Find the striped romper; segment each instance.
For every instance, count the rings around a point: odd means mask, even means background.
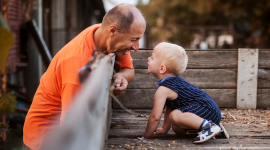
[[[158,81],[158,85],[157,89],[160,86],[164,86],[171,89],[177,93],[178,97],[174,100],[168,100],[167,98],[165,105],[171,108],[172,110],[177,109],[181,111],[182,112],[190,112],[195,114],[206,120],[210,120],[216,124],[219,125],[219,124],[221,120],[221,115],[219,107],[217,105],[211,97],[202,90],[198,88],[187,82],[179,76],[171,76],[162,79]]]

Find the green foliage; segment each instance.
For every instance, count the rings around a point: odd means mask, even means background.
[[[14,112],[15,111],[15,107],[17,102],[16,100],[16,96],[12,95],[11,93],[7,93],[5,97],[1,94],[3,93],[0,93],[0,114],[10,114]]]

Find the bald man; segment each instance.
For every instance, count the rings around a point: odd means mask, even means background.
[[[129,82],[134,78],[134,71],[132,63],[132,59],[128,50],[133,50],[137,51],[139,47],[139,39],[142,38],[146,28],[146,24],[144,18],[138,9],[132,5],[124,4],[120,4],[112,9],[105,15],[101,24],[93,25],[83,31],[59,51],[54,57],[47,70],[40,79],[40,84],[34,96],[33,101],[26,117],[23,132],[23,150],[38,150],[44,139],[43,138],[47,134],[54,129],[62,125],[72,104],[72,98],[81,86],[78,75],[78,70],[84,66],[92,58],[94,49],[100,49],[104,54],[115,53],[116,55],[116,60],[115,69],[119,71],[113,76],[114,82],[114,94],[119,95],[125,91]]]

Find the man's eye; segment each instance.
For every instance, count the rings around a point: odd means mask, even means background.
[[[138,41],[140,39],[138,38],[134,39],[131,39],[132,42]]]

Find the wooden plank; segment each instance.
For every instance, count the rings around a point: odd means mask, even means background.
[[[237,51],[186,51],[189,58],[189,60],[187,68],[190,69],[205,69],[203,68],[212,69],[227,69],[231,68],[232,69],[236,69],[237,67],[237,58],[238,54]],[[137,52],[131,51],[131,53],[133,60],[134,67],[137,69],[147,69],[147,61],[148,57],[152,55],[152,50],[140,50]]]
[[[262,69],[258,69],[258,87],[256,87],[261,89],[265,88],[270,88],[270,70]]]
[[[103,144],[105,148],[108,143],[108,137],[110,129],[112,116],[112,99],[109,95],[109,90],[107,90],[106,96],[104,101],[107,101],[108,103],[106,107],[105,107],[103,111],[106,113],[103,113],[103,123],[102,127],[103,129],[102,131],[104,140],[103,138]],[[109,78],[111,82],[113,80],[111,80],[113,76],[113,71],[115,60],[115,55],[114,53],[110,53],[108,57],[111,57],[111,61],[110,68],[108,72]],[[111,85],[111,84],[112,83],[108,84]]]
[[[189,60],[187,68],[190,69],[194,68],[201,69],[207,68],[208,69],[220,69],[237,68],[238,58],[238,52],[236,51],[222,51],[224,50],[215,51],[211,50],[207,51],[190,51],[186,50],[187,54],[189,58]],[[152,55],[152,50],[139,50],[138,52],[132,51],[131,52],[131,53],[133,60],[134,67],[137,69],[147,69],[147,61],[148,57]],[[269,62],[270,55],[270,51],[266,51],[260,50],[259,53],[259,57],[258,68],[266,69],[270,69],[270,60]]]
[[[82,88],[77,95],[74,100],[73,106],[69,114],[62,127],[59,128],[46,137],[47,140],[43,143],[42,149],[72,150],[77,149],[104,149],[104,147],[106,136],[107,129],[108,102],[108,91],[111,79],[111,73],[113,69],[111,67],[111,56],[107,56],[101,59],[97,67],[85,81]]]
[[[124,106],[130,109],[152,109],[154,101],[154,95],[156,90],[154,89],[127,89],[124,94],[123,94],[119,96],[119,100],[122,102]],[[203,90],[210,96],[211,96],[218,105],[219,107],[234,108],[236,107],[236,89],[201,89]],[[113,102],[113,108],[120,108],[120,107],[117,103]]]
[[[270,89],[258,89],[257,94],[257,108],[270,108]]]
[[[267,130],[267,127],[263,128],[260,127],[260,128],[256,130],[257,132],[249,132],[247,131],[252,130],[254,131],[254,127],[256,129],[256,127],[244,124],[242,125],[236,124],[238,125],[230,125],[226,124],[224,126],[230,135],[230,137],[235,137],[240,136],[243,138],[251,137],[256,138],[256,137],[259,138],[264,137],[268,139],[270,138],[269,130]],[[114,137],[122,138],[126,137],[133,138],[139,137],[143,135],[144,134],[147,122],[146,120],[145,122],[145,126],[137,126],[141,128],[139,129],[111,129],[110,131],[109,138],[116,138]],[[154,136],[157,138],[176,138],[180,139],[193,138],[197,136],[195,135],[191,135],[190,137],[186,136],[176,135],[173,130],[171,130],[167,133],[169,134],[161,135]],[[266,129],[266,133],[265,131]]]
[[[152,109],[154,100],[154,95],[156,90],[154,89],[127,89],[123,94],[118,97],[122,104],[126,107],[130,109]],[[113,101],[113,108],[121,108],[117,103]]]
[[[237,87],[236,84],[236,77],[237,77],[236,73],[236,69],[187,69],[181,76],[183,79],[197,87],[207,89],[233,89]],[[147,69],[135,69],[135,76],[132,82],[129,83],[128,88],[131,89],[136,88],[134,89],[146,88],[150,88],[154,89],[157,87],[157,83],[155,83],[159,80],[151,74],[147,73]]]
[[[235,69],[187,69],[181,76],[181,77],[195,86],[200,88],[211,89],[229,89],[227,88],[236,89],[237,87],[237,83],[236,85],[237,79],[237,70]],[[157,87],[157,83],[158,79],[153,75],[148,73],[147,69],[135,69],[135,76],[132,82],[129,83],[128,88],[131,89],[136,89],[143,88],[141,89],[150,88],[154,89]],[[260,69],[258,71],[258,88],[270,88],[270,70]]]
[[[259,57],[258,68],[269,69],[270,69],[270,60],[269,62],[270,55],[270,51],[264,51],[260,50],[259,53]]]
[[[127,89],[125,93],[119,96],[119,100],[123,103],[123,105],[130,109],[152,109],[154,100],[155,89]],[[217,103],[219,107],[224,108],[236,108],[236,89],[201,89],[203,90],[214,99],[215,102]],[[257,100],[257,108],[270,108],[270,89],[258,89]],[[113,108],[120,108],[120,107],[117,103],[113,102]]]
[[[257,101],[257,84],[258,64],[258,49],[239,49],[238,54],[238,65],[237,86],[237,109],[256,109]]]

